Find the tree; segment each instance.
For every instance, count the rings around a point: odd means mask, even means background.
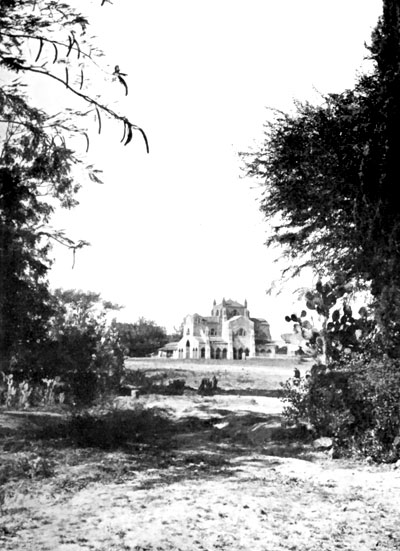
[[[37,348],[46,337],[46,326],[48,317],[51,313],[50,298],[45,278],[48,268],[46,260],[48,245],[40,244],[40,237],[29,229],[29,225],[46,215],[45,208],[37,201],[29,186],[22,180],[18,170],[6,170],[0,167],[0,371],[10,366],[11,360],[18,361],[26,349]]]
[[[400,344],[400,214],[395,197],[396,187],[400,174],[397,145],[400,140],[400,7],[392,0],[384,0],[383,14],[374,32],[370,49],[374,69],[371,74],[361,76],[353,90],[347,90],[340,94],[327,94],[322,105],[313,106],[308,103],[296,103],[295,115],[278,113],[274,121],[268,123],[265,142],[259,151],[245,156],[248,175],[262,180],[264,188],[261,206],[267,220],[275,224],[267,243],[283,245],[286,255],[297,261],[295,271],[309,265],[321,276],[344,274],[347,281],[355,280],[361,285],[369,285],[376,300],[376,312],[382,328],[397,349]]]
[[[102,124],[101,113],[107,117],[121,122],[123,126],[123,140],[126,145],[131,141],[135,130],[143,137],[147,150],[148,146],[147,138],[143,130],[128,119],[111,109],[96,96],[86,91],[88,80],[86,74],[92,66],[101,70],[103,75],[119,83],[127,95],[128,88],[124,73],[117,66],[111,71],[100,67],[95,58],[103,55],[100,49],[94,47],[86,38],[89,21],[84,15],[73,8],[66,2],[55,0],[3,0],[0,7],[0,69],[12,72],[19,77],[36,74],[57,82],[74,96],[83,102],[84,106],[97,115],[100,133]],[[58,122],[58,132],[81,132],[81,130],[68,122],[68,118]],[[75,116],[86,116],[88,112],[74,111]],[[30,54],[31,49],[36,47],[37,54]],[[107,0],[101,0],[101,6],[105,5]]]
[[[182,337],[183,333],[184,324],[183,320],[178,327],[174,326],[173,331],[169,334],[167,335],[168,339],[167,343],[168,342],[175,342],[179,341]]]
[[[85,116],[93,112],[97,118],[99,133],[102,129],[102,118],[108,117],[122,125],[122,137],[125,145],[131,141],[135,130],[142,136],[148,149],[147,139],[142,129],[108,107],[90,87],[91,68],[100,69],[97,61],[102,52],[91,46],[86,34],[89,23],[85,17],[66,3],[53,0],[3,0],[0,4],[0,74],[6,78],[17,77],[8,85],[2,85],[0,91],[0,369],[7,369],[42,344],[52,312],[46,275],[50,266],[50,243],[56,241],[70,248],[73,252],[85,245],[84,241],[73,242],[63,232],[51,229],[49,223],[57,201],[63,208],[71,208],[76,205],[76,194],[81,186],[75,168],[82,167],[79,179],[84,171],[93,182],[100,182],[98,169],[85,165],[81,157],[74,150],[73,136],[83,136],[84,149],[89,147],[89,136],[83,125]],[[28,96],[30,75],[53,81],[82,103],[83,110],[66,108],[62,114],[50,115],[33,106]],[[104,76],[114,81],[127,93],[126,75],[117,67],[111,71],[101,71]]]
[[[115,321],[109,319],[109,315],[112,311],[119,310],[118,306],[102,299],[99,293],[57,289],[53,294],[53,313],[49,325],[49,339],[41,351],[42,355],[38,365],[42,368],[35,373],[36,377],[59,377],[63,383],[67,384],[70,393],[77,404],[89,404],[99,395],[118,389],[122,375],[124,362],[123,349],[118,333]]]
[[[49,223],[54,207],[54,199],[60,202],[63,207],[70,208],[76,204],[74,196],[79,188],[72,177],[72,167],[77,161],[72,151],[54,139],[58,127],[48,128],[48,118],[43,112],[28,105],[24,97],[20,95],[17,84],[7,88],[7,94],[1,89],[3,131],[0,154],[0,366],[3,370],[13,358],[15,362],[21,353],[40,344],[46,331],[46,323],[51,312],[46,274],[51,264],[49,257],[50,246],[49,237],[76,250],[84,245],[84,241],[74,243],[60,232],[49,230]]]
[[[141,317],[136,323],[117,323],[117,329],[120,337],[121,343],[125,348],[127,355],[134,357],[146,357],[155,352],[167,343],[169,339],[164,328],[159,326],[154,322]]]

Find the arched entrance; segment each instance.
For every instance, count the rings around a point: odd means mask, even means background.
[[[186,345],[186,353],[185,357],[186,359],[190,359],[190,342],[191,341],[187,340]]]

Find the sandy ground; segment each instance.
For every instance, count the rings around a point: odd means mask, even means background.
[[[132,469],[116,481],[94,475],[99,464],[125,465],[128,459],[125,452],[112,452],[93,457],[89,454],[85,463],[66,462],[51,479],[25,481],[4,496],[0,526],[0,548],[5,551],[67,551],[90,550],[104,551],[225,550],[349,550],[400,550],[400,471],[390,466],[376,466],[331,460],[326,453],[310,451],[308,459],[291,457],[290,443],[286,443],[286,456],[272,454],[269,439],[251,441],[242,438],[254,425],[243,426],[242,420],[260,414],[273,427],[281,407],[279,400],[271,398],[227,397],[169,397],[147,396],[141,400],[146,407],[167,406],[176,419],[196,416],[213,421],[207,429],[181,433],[165,461],[161,460],[162,451],[151,463],[143,464],[130,457]],[[17,417],[6,417],[12,425]],[[225,431],[225,438],[217,437]]]
[[[26,499],[23,507],[30,511],[14,537],[3,539],[3,550],[59,550],[68,551],[88,549],[107,550],[206,550],[210,549],[259,550],[346,550],[398,549],[400,545],[398,522],[400,477],[393,473],[359,472],[330,465],[317,468],[303,461],[252,455],[232,462],[227,472],[216,476],[185,478],[169,481],[167,472],[148,473],[124,484],[94,484],[69,498],[48,496],[42,501]]]
[[[277,398],[273,398],[261,396],[254,397],[249,396],[216,395],[211,397],[195,395],[174,396],[148,395],[139,398],[138,403],[142,403],[146,407],[159,407],[165,409],[170,412],[173,417],[180,418],[187,416],[195,416],[201,418],[223,418],[230,413],[239,416],[249,413],[270,414],[280,415],[282,413],[283,405],[282,401]],[[125,401],[129,405],[129,399]]]
[[[155,376],[163,373],[168,379],[181,378],[185,379],[186,385],[193,388],[198,388],[203,377],[209,377],[216,376],[220,387],[226,390],[245,390],[280,389],[280,383],[293,375],[294,367],[298,367],[303,375],[310,367],[310,363],[300,363],[298,358],[273,359],[269,358],[261,359],[257,358],[243,361],[225,360],[207,360],[207,364],[201,360],[129,359],[125,362],[128,370],[144,372],[148,376]]]
[[[333,460],[328,452],[315,452],[311,442],[288,436],[280,424],[282,405],[279,399],[262,396],[232,395],[200,396],[194,392],[180,396],[147,395],[136,399],[119,398],[119,408],[160,408],[167,412],[175,431],[165,435],[163,446],[134,443],[131,449],[107,451],[66,446],[62,443],[40,444],[17,440],[18,431],[36,427],[42,423],[57,421],[56,417],[4,413],[0,415],[1,439],[0,464],[12,456],[15,464],[39,465],[37,471],[29,470],[24,478],[5,480],[0,491],[0,549],[6,551],[185,551],[193,550],[316,551],[390,551],[400,549],[400,470],[391,465],[378,466],[349,460]],[[241,366],[235,377],[241,377],[241,385],[263,385],[259,371],[244,373]],[[47,461],[54,469],[48,473],[39,467]],[[229,383],[238,386],[229,374]]]

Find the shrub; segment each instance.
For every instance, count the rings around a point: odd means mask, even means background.
[[[356,405],[355,412],[357,424],[354,434],[355,445],[364,455],[368,455],[377,460],[396,460],[400,458],[400,450],[398,446],[400,435],[400,359],[379,358],[371,359],[365,363],[361,361],[355,363],[351,366],[354,372],[349,380],[349,386]]]
[[[330,436],[335,438],[337,445],[345,451],[353,451],[372,458],[377,461],[394,461],[400,457],[400,360],[391,359],[383,356],[379,358],[360,356],[343,363],[332,364],[329,369],[324,366],[314,366],[308,376],[299,380],[289,380],[283,386],[283,398],[286,403],[284,413],[289,421],[296,422],[302,419],[311,423],[317,436]]]
[[[359,310],[359,317],[355,318],[345,295],[352,287],[343,285],[339,277],[331,284],[318,283],[315,291],[306,292],[307,308],[316,310],[324,319],[320,335],[324,346],[318,351],[318,337],[313,344],[313,335],[308,335],[304,320],[306,312],[285,318],[299,324],[304,338],[308,338],[310,343],[315,348],[317,363],[305,379],[287,381],[283,386],[283,398],[286,403],[285,414],[289,421],[294,422],[304,419],[311,423],[317,435],[334,437],[339,447],[369,456],[378,461],[391,461],[400,458],[400,359],[393,346],[388,346],[388,341],[369,309],[364,307]],[[342,307],[331,312],[331,308],[336,305],[339,299],[343,299]]]
[[[168,379],[167,373],[160,374],[148,375],[144,372],[140,370],[130,370],[125,373],[123,377],[122,388],[136,387],[140,389],[141,394],[148,394],[179,395],[183,394],[186,384],[184,379]]]
[[[172,395],[181,395],[184,393],[185,385],[185,380],[183,379],[174,379],[169,381],[167,386],[165,388],[165,394]]]
[[[62,386],[63,392],[57,392],[58,401],[62,401],[66,398],[69,403],[78,406],[87,406],[102,395],[115,391],[119,387],[124,365],[123,347],[120,343],[115,321],[109,322],[109,313],[119,307],[103,300],[98,293],[69,290],[65,291],[58,289],[52,295],[52,312],[47,324],[47,335],[37,345],[25,348],[13,356],[4,368],[5,375],[12,377],[14,386],[23,385],[18,389],[0,389],[0,394],[7,396],[6,401],[15,402],[14,396],[19,396],[22,401],[20,407],[32,400],[37,402],[41,394],[45,404],[52,404],[56,399],[56,393]],[[35,388],[31,397],[31,387]],[[57,386],[51,382],[57,380]],[[43,390],[43,381],[47,388]]]
[[[52,319],[50,334],[50,340],[43,351],[43,371],[49,380],[57,378],[66,385],[65,389],[70,395],[74,404],[80,406],[85,406],[90,404],[98,397],[119,387],[124,364],[123,349],[120,343],[115,323],[108,323],[107,318],[108,312],[116,307],[101,299],[99,294],[72,290],[67,291],[55,290],[54,297],[56,314]]]
[[[148,409],[138,406],[131,410],[113,410],[101,413],[87,412],[71,417],[68,423],[55,429],[56,433],[52,434],[47,428],[44,437],[63,437],[71,440],[75,445],[83,447],[91,447],[103,449],[110,449],[123,448],[130,444],[152,442],[165,446],[174,430],[174,426],[165,413],[155,408]]]
[[[52,462],[48,459],[34,453],[20,452],[8,457],[1,462],[0,469],[0,485],[4,484],[12,480],[16,480],[28,478],[48,478],[54,476],[54,467]]]
[[[164,379],[164,375],[158,374],[149,376],[143,371],[138,369],[136,370],[130,370],[125,373],[123,377],[122,384],[124,386],[131,386],[136,387],[140,389],[142,393],[149,393],[153,391],[155,387],[158,388],[162,384]]]

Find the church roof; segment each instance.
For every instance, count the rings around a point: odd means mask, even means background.
[[[230,299],[226,300],[224,302],[224,305],[223,302],[222,302],[215,307],[222,307],[223,305],[231,307],[235,307],[244,308],[246,307],[244,305],[239,303],[236,301]]]
[[[171,342],[164,345],[164,346],[159,349],[160,350],[166,350],[164,351],[171,350],[176,350],[178,347],[179,342]]]

